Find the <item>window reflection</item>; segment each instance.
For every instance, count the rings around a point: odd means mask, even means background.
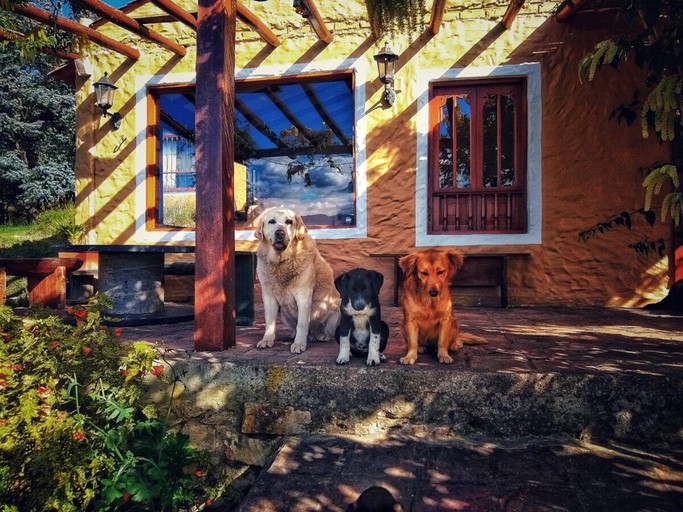
[[[235,161],[244,165],[235,165],[235,200],[237,221],[249,222],[266,207],[284,205],[298,211],[308,225],[355,225],[355,201],[353,143],[354,111],[351,75],[337,76],[297,82],[247,81],[236,84],[235,105]],[[156,161],[160,172],[158,221],[165,225],[194,227],[194,214],[181,216],[171,212],[173,203],[181,196],[194,196],[194,91],[166,91],[156,92],[159,149]]]

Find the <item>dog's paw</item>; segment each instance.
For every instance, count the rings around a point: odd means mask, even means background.
[[[348,364],[350,359],[349,358],[348,356],[339,355],[336,360],[336,363],[339,365],[343,365]]]
[[[371,366],[380,365],[381,357],[384,357],[377,354],[369,354],[366,361],[367,366]]]
[[[418,357],[410,355],[409,357],[408,355],[399,359],[400,363],[404,365],[411,365],[415,363]]]
[[[274,339],[268,339],[264,338],[257,342],[256,347],[260,349],[271,348],[274,344]]]
[[[453,358],[447,353],[445,354],[438,354],[438,359],[440,363],[447,364],[452,364],[453,362]]]
[[[291,353],[295,354],[299,354],[305,351],[306,349],[306,345],[305,343],[301,343],[293,342],[290,348]]]

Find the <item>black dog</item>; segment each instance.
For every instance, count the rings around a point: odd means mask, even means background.
[[[382,320],[379,299],[379,292],[384,280],[383,275],[376,271],[357,268],[343,274],[335,279],[335,286],[341,297],[341,317],[340,324],[335,333],[335,338],[340,346],[339,354],[336,360],[337,364],[345,364],[349,362],[351,352],[355,356],[367,356],[367,366],[378,365],[385,359],[383,352],[387,344],[389,333],[388,325]]]
[[[356,501],[347,507],[347,512],[403,512],[403,507],[393,496],[387,489],[379,486],[374,486],[363,491]]]

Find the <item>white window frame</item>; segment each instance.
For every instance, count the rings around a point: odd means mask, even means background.
[[[536,63],[515,65],[506,65],[493,67],[457,68],[444,70],[424,69],[417,73],[418,79],[417,90],[421,92],[417,102],[418,108],[416,123],[417,140],[416,177],[416,224],[415,247],[434,246],[512,245],[542,244],[542,199],[541,176],[541,81],[540,64]],[[520,234],[428,234],[428,214],[430,207],[428,188],[429,173],[428,166],[429,136],[429,84],[435,82],[447,82],[456,85],[458,80],[486,79],[501,77],[526,77],[527,88],[527,232]]]

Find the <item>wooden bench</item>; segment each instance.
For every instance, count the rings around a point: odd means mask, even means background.
[[[79,258],[0,258],[0,304],[4,304],[6,300],[6,275],[26,277],[28,282],[29,304],[42,304],[50,308],[63,309],[66,304],[66,275],[81,267],[83,260]]]
[[[464,263],[457,273],[451,285],[455,287],[460,286],[499,286],[501,294],[501,307],[508,308],[508,288],[507,265],[509,258],[516,257],[528,257],[531,253],[521,252],[519,253],[500,253],[466,254]],[[404,276],[399,265],[399,259],[408,253],[371,253],[369,257],[380,258],[391,258],[393,262],[395,282],[394,291],[394,305],[398,306],[400,302],[400,291]]]

